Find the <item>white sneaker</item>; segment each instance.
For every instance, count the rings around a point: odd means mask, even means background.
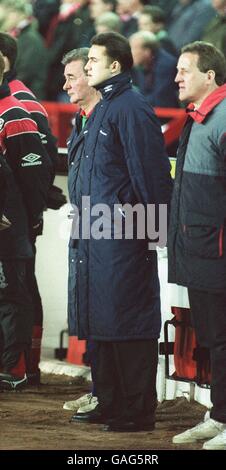
[[[88,404],[93,400],[91,399],[98,399],[95,397],[93,397],[92,393],[88,393],[75,400],[65,402],[63,406],[63,410],[64,409],[72,411],[76,411],[82,406],[84,406]]]
[[[192,443],[197,441],[198,440],[206,439],[215,437],[225,429],[226,429],[226,425],[210,418],[210,419],[204,422],[202,422],[198,424],[194,427],[185,431],[185,432],[179,434],[173,437],[173,443],[177,444],[184,443]]]
[[[215,437],[214,438],[207,441],[203,444],[203,449],[208,450],[226,450],[226,426],[225,424],[225,429],[221,432]]]
[[[204,416],[204,421],[203,419],[204,422],[210,419],[210,410],[207,410]]]
[[[91,400],[84,405],[81,405],[77,411],[77,413],[86,413],[92,411],[97,407],[98,403],[98,398],[94,396],[92,396]]]

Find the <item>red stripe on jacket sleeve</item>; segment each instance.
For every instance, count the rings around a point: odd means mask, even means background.
[[[18,136],[25,133],[32,133],[32,132],[36,133],[38,132],[37,125],[32,119],[28,118],[24,118],[19,120],[14,120],[8,121],[5,125],[5,136],[8,138],[12,136]]]

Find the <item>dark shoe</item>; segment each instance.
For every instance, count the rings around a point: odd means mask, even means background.
[[[72,417],[69,422],[85,423],[98,424],[106,424],[108,421],[108,419],[99,412],[99,411],[95,409],[91,411],[86,413],[75,413]]]
[[[22,388],[27,385],[27,378],[26,373],[23,378],[19,377],[16,376],[9,373],[0,373],[0,390],[18,390]]]
[[[125,422],[116,421],[112,421],[111,423],[105,426],[104,425],[103,431],[110,432],[135,432],[148,431],[152,431],[156,428],[154,423],[146,424],[148,423],[139,423],[131,421]]]
[[[40,386],[41,383],[40,378],[40,370],[39,370],[36,372],[31,373],[29,372],[27,373],[27,377],[28,385],[31,386]]]

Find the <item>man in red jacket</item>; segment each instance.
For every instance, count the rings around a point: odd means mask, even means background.
[[[58,158],[56,139],[49,126],[48,115],[45,109],[30,89],[21,81],[16,78],[16,73],[15,64],[17,56],[17,41],[12,37],[6,33],[0,32],[0,50],[3,55],[5,63],[5,71],[4,78],[7,79],[11,93],[15,97],[22,102],[31,115],[37,125],[42,142],[51,160],[53,168],[52,181],[53,182],[55,174]],[[27,278],[32,299],[35,315],[35,321],[33,329],[31,355],[30,353],[28,368],[28,376],[29,384],[34,384],[36,385],[40,383],[40,371],[38,366],[40,361],[41,343],[43,327],[43,312],[42,303],[35,274],[35,256],[27,261]],[[57,209],[63,205],[67,200],[60,189],[53,185],[51,185],[47,204],[50,209]],[[36,253],[36,239],[37,235],[41,235],[43,230],[43,224],[41,224],[37,232],[32,234],[31,241],[33,246],[34,256]]]
[[[33,322],[33,309],[27,280],[26,265],[28,261],[33,259],[33,251],[31,241],[32,236],[39,228],[42,223],[42,214],[47,205],[47,200],[52,177],[52,166],[47,153],[41,142],[36,123],[21,102],[11,95],[7,82],[3,80],[5,64],[3,56],[0,52],[0,149],[9,167],[6,197],[3,212],[13,225],[9,229],[1,232],[0,245],[0,269],[1,273],[0,294],[0,333],[1,339],[0,344],[2,372],[0,374],[0,388],[16,388],[26,383],[27,379],[26,375],[27,371],[26,358],[31,342]]]

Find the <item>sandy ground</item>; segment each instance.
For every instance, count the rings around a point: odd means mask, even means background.
[[[0,434],[0,450],[38,450],[42,449],[55,450],[101,450],[105,449],[112,450],[141,450],[162,449],[173,450],[182,449],[193,450],[201,449],[202,443],[179,446],[172,444],[172,436],[194,425],[203,419],[206,408],[195,402],[190,403],[184,398],[164,402],[158,406],[156,428],[155,432],[123,433],[108,433],[103,431],[103,425],[71,424],[68,420],[73,413],[62,409],[63,402],[78,397],[89,391],[89,385],[80,378],[71,378],[67,376],[43,375],[41,387],[30,387],[19,392],[0,392],[0,417],[1,421]]]

